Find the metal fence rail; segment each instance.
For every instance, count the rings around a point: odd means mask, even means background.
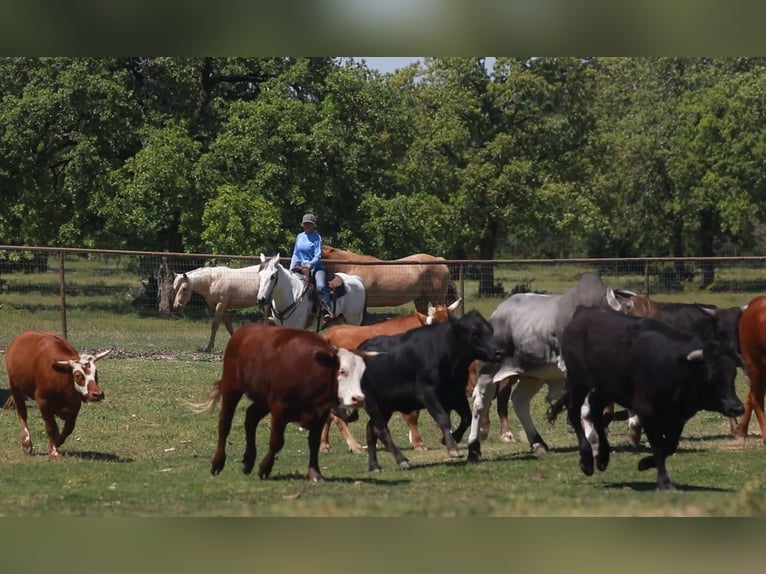
[[[1,313],[29,314],[31,327],[45,316],[48,328],[55,319],[55,328],[66,336],[75,321],[87,321],[92,314],[118,319],[127,316],[146,318],[179,317],[172,309],[172,282],[174,275],[200,266],[221,265],[238,268],[260,263],[260,255],[192,254],[115,250],[37,247],[0,245],[0,344],[3,348],[15,333],[6,332]],[[562,293],[574,283],[578,275],[586,271],[597,271],[609,285],[672,300],[692,297],[702,303],[708,298],[744,305],[754,296],[766,292],[766,257],[716,258],[670,258],[515,260],[447,260],[454,286],[451,297],[462,297],[466,306],[478,308],[488,315],[502,299],[515,292]],[[195,295],[180,317],[187,319],[209,319],[212,315],[203,299]],[[369,323],[394,314],[410,313],[414,307],[411,303],[399,308],[370,308]],[[261,321],[260,309],[235,310],[240,320]],[[384,262],[392,274],[407,272],[406,263]],[[370,262],[348,261],[365,266]]]

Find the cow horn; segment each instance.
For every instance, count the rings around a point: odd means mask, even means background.
[[[690,352],[686,357],[688,361],[700,361],[704,359],[704,354],[702,349],[697,349],[695,350]]]
[[[607,291],[606,296],[608,305],[613,309],[617,311],[622,310],[622,306],[615,296],[613,289],[607,286]]]
[[[95,355],[94,360],[95,361],[96,361],[102,358],[112,352],[115,349],[106,349],[108,350],[102,352]]]
[[[459,298],[454,302],[450,305],[447,308],[449,312],[454,312],[459,306],[462,301],[462,297],[460,298]]]

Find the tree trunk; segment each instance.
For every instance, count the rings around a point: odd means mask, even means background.
[[[715,216],[713,209],[706,209],[701,213],[700,230],[700,249],[702,257],[714,257]],[[707,288],[715,281],[715,268],[713,263],[708,261],[704,261],[700,264],[701,276],[701,288]]]
[[[489,297],[498,295],[498,288],[495,284],[494,273],[494,265],[491,263],[479,263],[479,280],[478,297]],[[480,239],[479,244],[479,259],[484,260],[491,260],[494,256],[496,245],[496,235],[493,228]]]
[[[167,257],[163,257],[156,276],[157,280],[157,290],[158,310],[161,315],[170,315],[172,304],[174,296],[173,287],[173,281],[174,275],[170,268]]]

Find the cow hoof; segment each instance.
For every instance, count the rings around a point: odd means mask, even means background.
[[[418,445],[413,445],[412,447],[414,451],[423,452],[427,451],[428,449],[425,444],[416,444]]]
[[[320,446],[320,448],[319,452],[322,453],[326,454],[330,453],[330,446],[328,445],[324,446]]]
[[[462,458],[462,456],[459,450],[457,449],[452,449],[448,451],[448,456],[451,458]]]
[[[22,449],[25,455],[30,455],[33,453],[33,449],[31,445],[27,446],[23,446]]]
[[[368,468],[368,472],[380,473],[383,471],[381,467],[379,466],[372,466]]]
[[[324,479],[320,472],[314,469],[310,469],[307,477],[310,482],[312,482],[316,483],[324,480]]]
[[[352,448],[348,451],[354,454],[364,454],[364,449],[361,447],[357,447],[359,448]]]
[[[583,473],[587,476],[591,476],[594,474],[594,470],[593,463],[586,463],[582,461],[580,463],[580,467]]]
[[[501,434],[500,438],[501,442],[508,443],[513,443],[517,442],[512,432],[509,431],[502,434]]]
[[[546,445],[542,443],[536,443],[531,446],[531,450],[534,456],[540,456],[544,455],[549,451]]]
[[[596,462],[596,468],[601,472],[605,471],[608,465],[608,461],[604,461],[598,460]]]
[[[402,470],[409,470],[411,467],[410,463],[408,460],[404,460],[399,463],[399,468]]]

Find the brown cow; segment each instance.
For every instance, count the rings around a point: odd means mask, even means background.
[[[764,395],[766,391],[766,296],[763,295],[753,298],[743,311],[739,324],[739,342],[742,360],[751,385],[744,405],[745,411],[735,431],[736,436],[746,439],[751,415],[754,411],[760,428],[762,440],[766,445],[766,417],[764,413]]]
[[[95,355],[85,353],[80,354],[63,338],[53,333],[34,331],[24,331],[11,342],[6,351],[5,363],[12,400],[20,423],[22,448],[27,455],[32,453],[32,442],[27,423],[26,397],[36,400],[44,422],[49,442],[48,454],[51,461],[59,458],[58,449],[74,429],[77,417],[83,402],[100,402],[105,396],[98,384],[96,362],[109,353],[111,349]],[[59,433],[56,415],[64,421],[64,429]]]
[[[253,402],[246,409],[245,422],[246,449],[243,459],[243,473],[251,474],[256,456],[255,432],[258,424],[266,415],[271,414],[271,431],[268,451],[259,466],[258,474],[263,480],[270,475],[277,454],[284,445],[284,432],[288,422],[296,422],[308,431],[309,461],[308,479],[312,481],[322,480],[318,460],[320,434],[331,408],[338,405],[356,408],[363,406],[364,398],[361,388],[361,378],[365,369],[363,354],[336,348],[315,333],[301,329],[254,324],[246,324],[238,329],[230,339],[224,354],[222,378],[214,383],[206,402],[188,405],[196,412],[211,411],[221,399],[221,409],[219,417],[217,449],[211,462],[211,474],[221,473],[226,460],[225,447],[235,410],[243,394]]]
[[[429,303],[427,315],[416,311],[409,315],[401,317],[396,317],[376,324],[360,326],[352,325],[337,325],[329,328],[322,332],[322,336],[335,346],[350,349],[355,349],[364,341],[377,335],[392,335],[400,333],[428,324],[433,324],[446,321],[451,313],[457,309],[462,299],[458,299],[449,306],[439,304],[435,306]],[[363,449],[350,431],[346,422],[332,411],[322,431],[320,450],[328,453],[330,449],[329,438],[329,429],[333,419],[345,439],[350,451],[359,454],[363,453]],[[418,416],[418,410],[410,413],[403,413],[403,417],[410,430],[410,442],[416,450],[426,449],[417,428]]]

